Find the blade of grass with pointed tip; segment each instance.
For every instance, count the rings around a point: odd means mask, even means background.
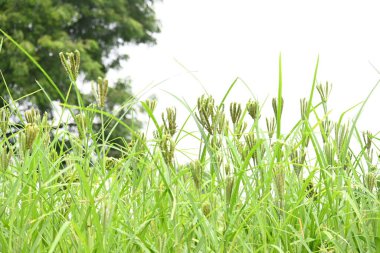
[[[349,133],[347,137],[345,143],[344,141],[342,151],[341,153],[342,157],[346,157],[347,156],[347,152],[349,148],[349,144],[352,136],[356,127],[356,125],[361,114],[363,110],[369,99],[379,84],[380,82],[380,80],[376,82],[376,83],[367,96],[363,102],[362,105],[359,110],[355,117]]]
[[[314,73],[312,87],[310,93],[308,104],[307,110],[306,113],[306,120],[308,120],[311,111],[313,98],[314,97],[314,93],[316,85],[316,80],[318,71],[319,61],[319,57],[318,55]]]
[[[282,62],[281,53],[279,56],[279,81],[278,86],[277,103],[278,101],[277,109],[278,107],[277,112],[276,119],[277,129],[276,136],[278,141],[281,137],[281,126],[282,102],[282,91],[283,87],[282,76]]]

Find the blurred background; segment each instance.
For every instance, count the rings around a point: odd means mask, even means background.
[[[151,84],[160,84],[149,92],[156,94],[161,108],[179,104],[167,91],[187,100],[190,105],[195,105],[196,98],[204,93],[203,88],[220,100],[236,77],[241,79],[233,90],[231,98],[243,104],[252,96],[245,85],[250,88],[254,96],[262,102],[268,97],[265,108],[271,113],[270,99],[277,94],[279,53],[282,55],[284,95],[284,120],[289,119],[291,126],[299,117],[299,98],[308,97],[318,56],[320,60],[317,78],[318,83],[332,82],[333,88],[330,100],[331,113],[336,118],[344,111],[364,99],[380,77],[371,64],[380,70],[380,36],[379,29],[380,17],[377,12],[380,7],[379,1],[273,1],[260,1],[238,0],[234,1],[200,0],[166,0],[155,4],[156,14],[161,23],[161,33],[157,34],[157,44],[153,46],[129,46],[125,48],[130,57],[118,74],[130,76],[133,81],[133,89],[137,91]],[[375,91],[365,110],[359,123],[363,128],[376,132],[380,129],[378,114],[380,91]],[[182,110],[182,106],[177,107]]]
[[[43,0],[21,0],[17,1],[0,1],[0,27],[36,59],[57,84],[64,95],[68,92],[69,81],[58,57],[59,52],[69,52],[78,49],[81,54],[81,66],[78,81],[83,92],[86,105],[94,100],[89,83],[99,77],[108,76],[110,87],[106,110],[115,111],[128,124],[139,130],[147,121],[147,117],[137,110],[138,121],[132,120],[131,111],[117,111],[125,102],[134,97],[140,100],[152,97],[158,98],[157,117],[168,107],[176,106],[179,127],[190,113],[178,100],[186,101],[193,108],[196,104],[196,99],[204,93],[213,95],[217,102],[221,100],[233,82],[238,79],[227,101],[237,101],[244,105],[251,98],[256,98],[264,104],[264,117],[272,116],[271,99],[277,95],[279,75],[279,56],[282,56],[285,129],[289,130],[300,118],[299,99],[309,96],[318,56],[320,60],[316,83],[330,82],[333,86],[329,106],[332,120],[336,120],[346,110],[364,100],[380,77],[376,69],[380,69],[380,16],[378,12],[380,5],[378,1],[336,1],[272,0],[263,1],[253,0],[108,0],[59,1]],[[51,109],[50,103],[40,88],[44,87],[52,100],[63,100],[43,76],[13,44],[9,38],[5,38],[1,54],[0,68],[14,99],[27,108],[36,105],[43,111]],[[360,129],[376,132],[380,129],[378,114],[380,91],[376,90],[366,107],[358,124]],[[0,84],[0,106],[9,106],[10,96],[3,80]],[[114,133],[114,137],[121,136],[130,139],[128,131],[119,127]],[[72,90],[70,103],[75,103],[75,94]],[[352,119],[356,110],[346,116],[346,120]],[[188,126],[187,130],[195,130],[194,124]],[[191,141],[185,141],[182,145],[187,147]]]

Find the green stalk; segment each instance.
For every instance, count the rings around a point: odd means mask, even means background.
[[[282,90],[283,86],[282,79],[282,62],[281,53],[279,56],[279,78],[278,91],[277,98],[278,106],[276,118],[277,127],[277,131],[276,134],[277,140],[280,140],[281,138],[281,119],[282,109],[281,111],[282,105]]]

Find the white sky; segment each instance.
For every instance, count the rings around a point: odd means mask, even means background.
[[[130,46],[125,49],[130,58],[119,74],[132,77],[134,93],[138,93],[148,86],[160,83],[158,87],[151,89],[146,95],[156,94],[159,100],[160,109],[175,105],[179,111],[180,125],[188,114],[183,107],[163,91],[168,91],[186,99],[190,105],[195,105],[197,97],[204,93],[200,84],[192,75],[196,76],[208,92],[220,100],[234,79],[239,76],[249,87],[261,102],[276,95],[278,80],[278,56],[282,53],[284,96],[285,101],[284,116],[292,125],[299,117],[299,98],[308,97],[312,82],[317,56],[321,56],[318,74],[318,82],[333,82],[333,89],[330,99],[330,108],[337,117],[345,110],[364,99],[380,76],[371,66],[370,62],[380,69],[380,1],[357,1],[323,1],[293,0],[279,1],[267,0],[263,1],[253,0],[166,0],[155,5],[156,13],[162,24],[162,32],[156,36],[157,46]],[[380,91],[376,90],[358,125],[375,132],[380,130],[379,110],[380,106]],[[240,81],[230,98],[244,105],[251,96],[247,88]],[[269,99],[265,106],[267,113],[263,116],[273,116]],[[186,71],[180,64],[192,72]]]

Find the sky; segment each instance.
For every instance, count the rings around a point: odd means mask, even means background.
[[[288,120],[289,126],[299,118],[299,99],[309,96],[316,64],[319,56],[319,65],[317,77],[317,83],[332,82],[333,88],[330,98],[331,115],[336,118],[347,109],[363,100],[369,93],[380,77],[375,68],[380,69],[380,1],[361,1],[341,0],[327,1],[289,0],[283,1],[233,0],[165,0],[155,4],[156,14],[161,23],[161,33],[156,35],[157,45],[128,46],[123,49],[130,57],[119,72],[110,76],[131,77],[133,90],[137,95],[144,94],[143,99],[153,94],[157,96],[159,103],[158,111],[170,106],[176,106],[179,113],[179,121],[183,121],[188,114],[172,94],[187,101],[193,107],[196,103],[196,98],[205,93],[212,94],[217,101],[221,99],[235,79],[240,78],[231,94],[231,101],[240,102],[244,105],[249,98],[257,98],[261,102],[267,101],[264,106],[264,116],[272,116],[270,99],[276,95],[279,75],[279,54],[282,58],[283,74],[284,118]],[[358,124],[365,130],[376,132],[380,129],[378,108],[380,108],[380,91],[376,90],[369,102]],[[353,119],[349,115],[346,120]]]

